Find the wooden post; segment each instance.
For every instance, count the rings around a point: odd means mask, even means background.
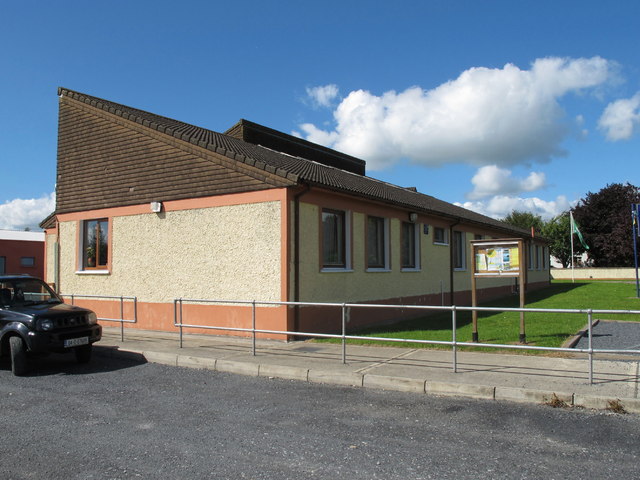
[[[472,308],[477,306],[476,278],[475,273],[476,268],[475,253],[475,247],[472,246],[473,258],[473,270],[471,279],[472,301]],[[472,310],[472,342],[479,342],[478,329],[478,315],[476,310]]]
[[[526,250],[523,242],[521,239],[518,243],[518,247],[521,253],[520,267],[519,282],[520,283],[519,290],[520,308],[523,309],[525,305],[526,276],[526,271],[528,268],[528,260]],[[526,343],[525,316],[525,312],[520,312],[520,327],[519,342],[522,344]]]

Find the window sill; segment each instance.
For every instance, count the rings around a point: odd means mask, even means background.
[[[82,275],[109,275],[111,272],[108,270],[80,270],[75,272],[75,274]]]
[[[351,272],[355,271],[353,269],[339,268],[322,268],[320,273],[340,273]]]
[[[439,246],[449,246],[449,244],[447,243],[437,242],[433,242],[434,245]]]
[[[387,268],[378,268],[374,267],[372,268],[368,268],[364,271],[369,272],[377,273],[384,272],[391,272],[391,269]]]
[[[402,267],[401,272],[420,272],[421,270],[421,268],[403,268]]]

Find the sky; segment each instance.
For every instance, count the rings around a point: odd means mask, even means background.
[[[0,229],[34,229],[55,207],[58,87],[63,87],[220,132],[244,118],[367,160],[367,175],[440,198],[498,219],[514,210],[529,211],[548,219],[572,207],[588,194],[615,182],[640,186],[640,2],[580,0],[522,2],[489,0],[355,1],[257,1],[229,2],[185,0],[69,1],[0,1]]]

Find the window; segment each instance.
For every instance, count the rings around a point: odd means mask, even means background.
[[[529,270],[533,270],[534,266],[533,243],[528,243],[527,249],[528,251],[528,263],[528,268]]]
[[[536,255],[535,261],[536,269],[539,270],[541,269],[541,259],[540,246],[535,246],[535,257]]]
[[[542,252],[542,269],[544,270],[548,269],[547,268],[548,251],[547,247],[543,247]]]
[[[82,252],[82,265],[83,269],[106,269],[108,265],[109,251],[108,253],[109,243],[109,231],[107,219],[99,219],[95,220],[83,221]]]
[[[6,273],[6,257],[2,256],[0,258],[0,275]]]
[[[367,269],[383,269],[387,270],[389,267],[388,255],[389,247],[388,222],[385,218],[369,216],[367,220]]]
[[[434,243],[438,244],[447,245],[448,243],[448,232],[445,228],[439,227],[434,227]]]
[[[401,269],[419,269],[420,267],[419,242],[418,231],[417,225],[413,223],[402,222],[401,227]]]
[[[20,263],[22,267],[34,267],[35,265],[35,257],[21,257]]]
[[[350,262],[348,244],[348,227],[349,229],[347,212],[327,209],[322,209],[322,267],[328,269],[347,269]]]
[[[466,258],[465,232],[455,231],[453,233],[453,265],[454,269],[459,270],[464,270],[466,267]]]

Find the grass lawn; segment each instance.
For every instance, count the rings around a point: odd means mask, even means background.
[[[550,286],[527,294],[526,308],[640,310],[640,300],[636,296],[635,284],[594,281],[573,283],[560,281],[554,281]],[[525,317],[527,343],[541,346],[558,347],[569,337],[574,335],[587,325],[587,314],[527,313]],[[442,312],[392,325],[353,332],[354,335],[430,340],[451,341],[451,312]],[[485,343],[518,344],[520,314],[516,312],[479,312],[478,317],[479,342]],[[457,312],[457,341],[471,342],[472,335],[471,312]],[[488,303],[482,306],[515,308],[519,307],[519,296],[514,295]],[[438,348],[437,346],[420,344],[350,340],[354,344],[371,344],[395,346]],[[632,321],[640,322],[640,315],[594,315],[594,320],[601,319]],[[441,346],[447,349],[451,346]],[[340,342],[333,339],[328,341]]]

